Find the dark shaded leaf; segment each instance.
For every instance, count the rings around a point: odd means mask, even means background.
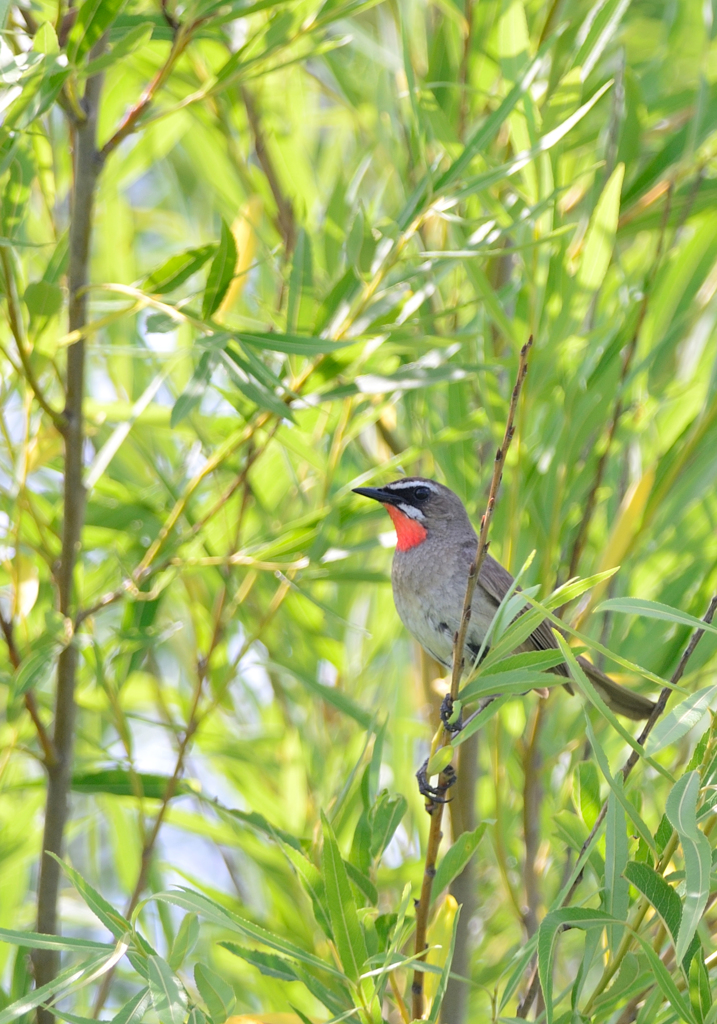
[[[432,890],[432,900],[436,898],[464,869],[475,852],[486,829],[486,823],[482,822],[475,830],[461,834],[442,858],[437,868]]]

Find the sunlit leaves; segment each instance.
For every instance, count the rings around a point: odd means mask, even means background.
[[[709,841],[697,826],[696,807],[700,785],[700,776],[696,770],[683,776],[672,789],[666,804],[666,814],[679,836],[685,860],[685,893],[682,916],[676,942],[676,958],[681,961],[690,945],[706,905],[710,890],[711,851]]]
[[[206,262],[217,252],[217,246],[211,243],[201,247],[187,250],[171,257],[149,275],[143,283],[144,290],[151,293],[162,294],[170,292],[177,288],[203,267]]]
[[[367,951],[364,937],[360,927],[344,864],[339,852],[335,837],[328,821],[324,819],[323,826],[324,847],[322,861],[322,872],[334,937],[343,969],[351,980],[356,982],[363,970],[367,957]]]
[[[77,16],[69,35],[67,46],[67,53],[70,60],[78,64],[101,37],[103,33],[114,21],[127,0],[85,0],[79,7]]]
[[[671,947],[704,916],[704,844],[714,800],[713,732],[693,741],[711,697],[715,634],[708,629],[665,716],[655,727],[636,766],[623,786],[621,768],[638,729],[608,715],[587,682],[591,729],[553,668],[584,653],[635,690],[665,685],[714,587],[715,540],[714,197],[709,148],[717,117],[716,89],[694,77],[714,62],[714,44],[698,13],[666,23],[661,12],[615,0],[563,5],[556,20],[528,4],[472,5],[470,27],[459,7],[352,3],[214,3],[131,3],[82,3],[63,21],[34,4],[35,36],[18,8],[6,22],[0,150],[4,248],[15,289],[3,287],[0,610],[11,617],[19,667],[0,666],[4,693],[0,746],[3,903],[14,953],[44,942],[75,964],[113,950],[92,940],[136,929],[99,1017],[213,1020],[296,1004],[304,1018],[339,1017],[376,993],[394,1019],[410,967],[366,978],[409,951],[428,818],[414,784],[442,684],[421,664],[391,606],[389,526],[348,497],[355,483],[420,472],[450,484],[478,526],[493,452],[501,437],[517,346],[534,332],[533,359],[491,534],[491,552],[512,571],[538,552],[493,624],[485,659],[465,682],[470,700],[499,695],[453,740],[467,787],[477,763],[474,810],[495,824],[462,832],[463,798],[450,801],[433,895],[439,895],[474,857],[479,867],[478,910],[464,913],[456,935],[459,952],[471,918],[467,1020],[514,1016],[537,940],[526,940],[524,906],[541,921],[542,967],[560,893],[585,868],[571,901],[613,914],[554,939],[550,1014],[606,1020],[640,997],[642,1020],[706,1013],[710,994],[694,936],[679,964]],[[31,376],[56,410],[65,406],[69,189],[86,80],[104,73],[100,145],[159,81],[136,130],[104,164],[95,207],[86,337],[86,482],[92,484],[75,582],[77,609],[58,623],[56,572],[62,533],[63,439],[37,403]],[[79,654],[69,858],[78,875],[63,893],[64,939],[43,939],[19,929],[33,920],[44,755],[26,698],[52,736],[57,655],[71,641]],[[188,728],[187,753],[161,823],[144,894],[161,894],[123,918]],[[72,995],[72,975],[62,976],[58,1014],[88,1021],[104,974]],[[679,842],[664,807],[686,764],[701,777],[699,801],[691,787]],[[516,652],[547,614],[572,638],[570,650]],[[25,953],[5,969],[1,1001],[24,999],[32,986]],[[560,590],[591,494],[596,502],[574,580]],[[584,1006],[622,940],[630,949],[588,1015]],[[204,19],[169,75],[164,61],[193,18]],[[640,928],[655,960],[629,928],[645,898],[651,905]],[[608,818],[586,854],[582,851],[608,797]],[[227,227],[250,209],[247,238]],[[524,836],[534,836],[532,896]],[[635,337],[635,361],[623,380],[624,356]],[[200,677],[197,724],[187,719]],[[108,602],[77,625],[74,612]],[[149,968],[148,935],[163,959]],[[146,576],[136,569],[156,541]],[[480,732],[476,763],[466,741]],[[162,893],[168,877],[189,887]]]

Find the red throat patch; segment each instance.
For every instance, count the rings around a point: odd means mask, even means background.
[[[397,551],[406,551],[420,544],[426,539],[427,531],[419,522],[406,515],[393,505],[386,504],[385,507],[393,522],[397,533]]]

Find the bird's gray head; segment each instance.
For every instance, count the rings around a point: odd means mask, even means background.
[[[471,528],[465,508],[456,494],[438,482],[418,477],[403,478],[378,488],[355,488],[354,492],[378,501],[383,504],[394,522],[397,534],[397,547],[399,551],[405,551],[422,543],[433,530],[444,531],[454,526],[462,529]]]

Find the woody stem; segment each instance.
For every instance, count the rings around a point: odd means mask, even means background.
[[[480,570],[488,550],[488,535],[507,453],[514,435],[514,421],[520,394],[527,371],[527,359],[533,341],[532,336],[521,350],[517,375],[511,398],[503,441],[496,454],[486,510],[483,516],[476,554],[469,570],[460,624],[453,643],[453,663],[450,694],[453,701],[457,700],[463,665],[463,654],[470,618],[472,601]],[[427,797],[426,809],[431,818],[420,898],[416,907],[416,928],[415,951],[422,963],[426,958],[428,920],[433,882],[436,872],[436,864],[442,833],[443,802]],[[412,1014],[414,1020],[422,1018],[424,1013],[424,972],[418,968],[414,972],[412,986]],[[445,771],[440,774],[437,789],[439,794],[445,793],[452,779]],[[452,733],[444,729],[437,746],[444,746],[450,742]]]

